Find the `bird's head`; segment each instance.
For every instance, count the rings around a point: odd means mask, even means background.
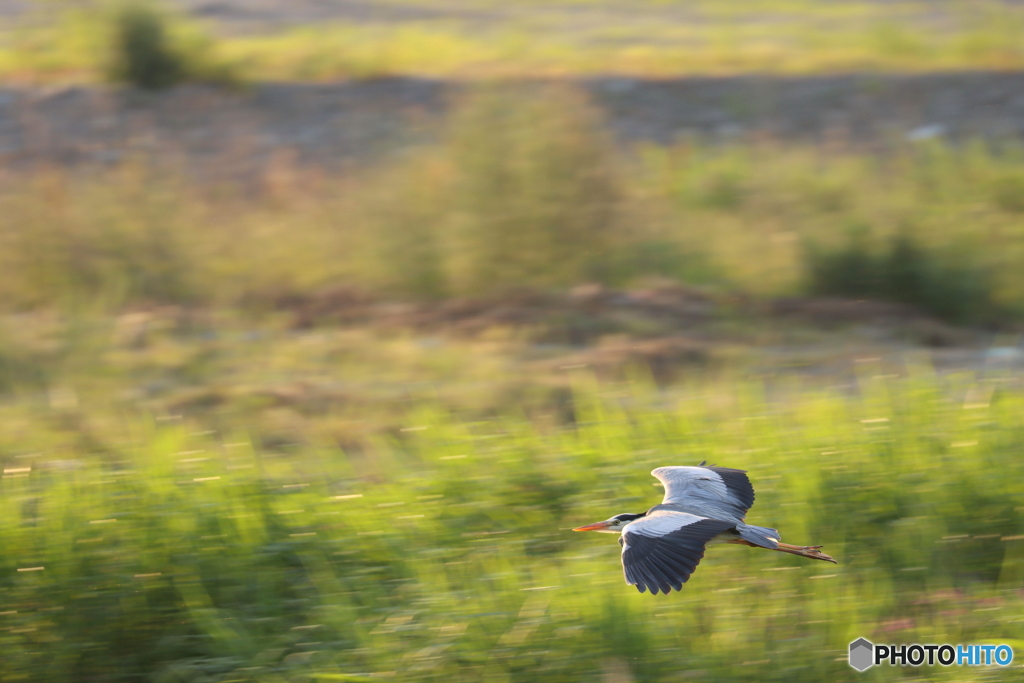
[[[572,529],[575,531],[594,531],[606,533],[621,533],[622,529],[629,523],[646,515],[646,513],[633,514],[629,513],[622,513],[614,516],[604,521],[586,525]]]

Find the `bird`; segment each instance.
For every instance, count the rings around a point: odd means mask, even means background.
[[[680,591],[704,556],[705,547],[712,544],[729,543],[769,549],[838,564],[834,558],[819,551],[824,546],[800,546],[783,543],[776,529],[745,524],[745,517],[755,500],[754,490],[745,470],[706,465],[705,460],[696,466],[668,466],[655,468],[652,473],[665,487],[663,502],[639,514],[625,513],[616,515],[604,521],[578,527],[572,530],[620,533],[621,557],[626,583],[634,586],[642,593],[649,589],[652,594]]]

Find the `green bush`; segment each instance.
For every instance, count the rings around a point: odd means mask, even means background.
[[[872,249],[865,229],[850,230],[845,244],[829,251],[810,242],[805,250],[805,261],[811,294],[872,298],[909,304],[953,323],[981,323],[994,321],[999,308],[994,301],[994,286],[986,270],[965,259],[965,254],[942,254],[935,250],[925,249],[916,238],[905,232],[892,236],[882,249]]]
[[[184,80],[187,71],[184,57],[171,45],[167,34],[166,17],[153,6],[147,3],[134,2],[123,5],[117,12],[115,37],[117,57],[115,77],[141,88],[154,90],[172,86]]]
[[[602,131],[597,114],[578,92],[558,86],[525,86],[478,91],[468,97],[454,118],[449,152],[456,171],[455,207],[460,260],[453,267],[461,289],[475,293],[520,285],[553,286],[572,284],[588,278],[594,261],[608,250],[622,189],[614,167],[610,143]]]
[[[115,9],[112,20],[113,57],[110,74],[113,80],[130,84],[146,90],[157,90],[173,86],[185,81],[201,81],[221,83],[232,83],[236,81],[233,67],[216,56],[212,39],[197,27],[170,14],[149,0],[129,0]]]

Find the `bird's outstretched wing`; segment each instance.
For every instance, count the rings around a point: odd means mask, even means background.
[[[663,510],[654,512],[624,528],[620,540],[622,547],[622,561],[626,582],[637,587],[641,593],[648,589],[655,595],[659,592],[668,593],[672,588],[679,591],[692,574],[703,557],[706,544],[722,532],[734,528],[735,524],[731,522],[700,517],[686,513]]]
[[[709,466],[670,466],[653,469],[652,474],[661,481],[665,489],[663,504],[670,504],[691,513],[702,516],[742,522],[755,499],[753,488],[744,470]]]

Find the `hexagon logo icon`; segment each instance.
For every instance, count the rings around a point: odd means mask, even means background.
[[[862,672],[873,665],[873,651],[874,647],[872,643],[864,638],[859,638],[849,644],[849,665],[857,670]]]

